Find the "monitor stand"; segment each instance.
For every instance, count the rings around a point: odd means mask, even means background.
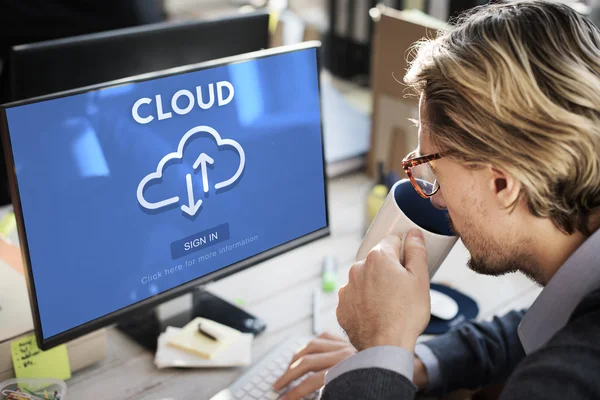
[[[267,327],[263,320],[250,314],[234,305],[201,288],[196,288],[192,292],[150,309],[131,315],[117,324],[117,328],[142,346],[151,351],[156,351],[158,337],[168,326],[177,327],[182,327],[195,318],[202,317],[213,320],[241,331],[257,334],[261,333]]]

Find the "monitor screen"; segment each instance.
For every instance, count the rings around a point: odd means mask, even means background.
[[[264,254],[272,249],[328,227],[319,92],[317,49],[314,45],[292,50],[266,51],[223,64],[122,83],[20,105],[6,106],[5,117],[15,175],[22,239],[25,246],[38,335],[44,341],[165,293],[203,277],[210,280],[211,274]]]

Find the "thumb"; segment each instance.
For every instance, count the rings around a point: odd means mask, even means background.
[[[404,245],[404,267],[412,273],[419,276],[424,275],[428,275],[427,254],[424,240],[422,232],[418,229],[412,229],[407,234]]]

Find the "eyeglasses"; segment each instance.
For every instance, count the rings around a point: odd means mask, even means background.
[[[402,166],[416,191],[424,198],[428,198],[434,195],[440,188],[437,178],[429,162],[444,157],[439,153],[431,154],[417,157],[417,153],[416,150],[407,155],[402,162]]]

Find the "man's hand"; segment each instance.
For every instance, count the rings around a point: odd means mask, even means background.
[[[404,249],[405,266],[399,262],[402,245],[401,239],[394,235],[385,237],[368,255],[366,260],[355,263],[349,271],[349,282],[338,291],[339,303],[336,311],[338,322],[346,332],[351,342],[358,351],[375,346],[384,345],[399,346],[413,352],[418,337],[426,327],[430,317],[429,279],[427,263],[427,256],[422,233],[416,229],[412,229],[406,237]]]
[[[297,400],[311,393],[320,389],[324,384],[325,373],[333,366],[356,353],[354,347],[349,343],[347,339],[332,335],[327,333],[323,333],[297,352],[290,362],[288,369],[274,384],[274,390],[280,390],[286,387],[292,382],[307,374],[313,372],[310,376],[286,393],[282,400]]]

